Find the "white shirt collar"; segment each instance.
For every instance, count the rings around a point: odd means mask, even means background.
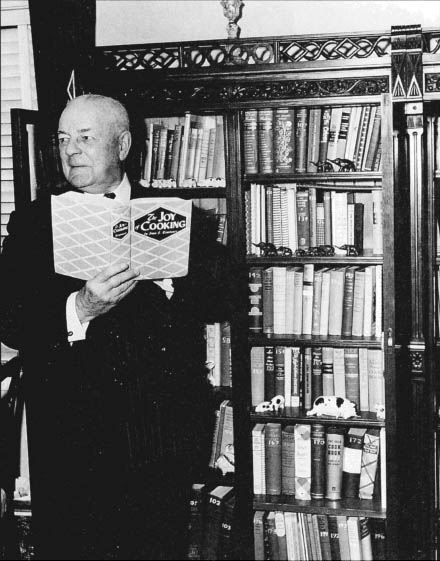
[[[130,200],[131,196],[131,186],[126,173],[125,172],[121,182],[112,192],[116,195],[114,200],[120,203],[124,204],[128,204]],[[103,196],[103,193],[88,193],[84,192],[85,195],[93,197],[99,196]]]

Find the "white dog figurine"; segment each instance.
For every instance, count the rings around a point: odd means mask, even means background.
[[[271,401],[263,401],[257,405],[255,411],[258,412],[277,411],[284,408],[285,400],[284,396],[278,395],[271,399]]]
[[[358,417],[357,412],[357,407],[355,403],[345,398],[336,396],[318,396],[313,403],[313,408],[309,411],[307,411],[307,415],[311,416],[315,415],[319,417],[324,416],[331,416],[331,417],[347,419],[353,417]]]

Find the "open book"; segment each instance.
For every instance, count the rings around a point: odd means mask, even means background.
[[[53,244],[55,272],[86,280],[90,279],[107,266],[120,263],[129,263],[131,267],[140,269],[140,279],[153,279],[178,277],[187,275],[190,237],[192,202],[177,198],[144,198],[134,199],[127,205],[122,205],[114,200],[103,197],[91,197],[75,192],[69,192],[56,196],[52,196],[52,210]]]

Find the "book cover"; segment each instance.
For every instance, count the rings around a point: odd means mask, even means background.
[[[275,560],[279,560],[278,540],[276,532],[275,511],[269,511],[265,519],[265,532],[267,536],[267,559]]]
[[[293,334],[297,335],[301,335],[302,331],[302,326],[303,306],[302,302],[303,298],[302,296],[303,292],[303,280],[304,274],[302,269],[298,267],[295,269],[294,276],[294,302],[293,325]]]
[[[51,200],[53,235],[53,249],[55,272],[85,280],[92,278],[96,273],[112,264],[129,263],[131,267],[140,269],[140,279],[154,279],[178,277],[187,275],[188,266],[192,205],[191,201],[175,198],[144,198],[134,199],[127,205],[122,205],[115,200],[104,197],[88,197],[81,193],[70,191],[57,196],[52,195]]]
[[[346,267],[345,274],[343,302],[342,329],[342,337],[351,337],[352,333],[353,313],[354,285],[356,266]]]
[[[374,264],[369,266],[365,267],[364,299],[363,326],[363,335],[366,337],[371,337],[375,332],[375,326],[373,327],[374,318],[375,298],[376,289],[375,285],[376,277],[376,273]]]
[[[314,264],[310,263],[305,263],[303,271],[303,279],[302,302],[302,335],[311,335],[312,333],[313,298],[314,278]]]
[[[283,393],[285,401],[284,404],[285,407],[291,407],[292,381],[292,347],[286,345],[284,348],[284,393]]]
[[[330,539],[328,522],[328,518],[326,514],[316,514],[318,524],[320,540],[322,557],[323,561],[332,561],[332,554],[330,544]]]
[[[325,239],[324,243],[328,245],[333,245],[332,234],[332,221],[333,221],[331,205],[331,191],[324,191],[323,195],[324,215],[324,239]]]
[[[275,373],[275,395],[284,395],[285,377],[285,346],[276,346],[275,349],[274,359]]]
[[[345,158],[345,154],[349,127],[351,116],[352,107],[343,107],[342,110],[340,126],[337,139],[336,154],[336,158]]]
[[[361,459],[361,464],[359,488],[359,498],[364,499],[372,499],[374,492],[379,458],[380,440],[380,433],[379,429],[369,428],[366,432],[364,436]]]
[[[173,154],[174,139],[176,133],[175,129],[168,129],[167,134],[167,141],[165,158],[164,179],[171,179],[171,170]]]
[[[298,190],[296,193],[297,226],[298,245],[298,249],[308,249],[310,245],[309,216],[309,196],[307,190]]]
[[[311,427],[311,499],[323,499],[325,494],[326,455],[326,437],[324,424],[312,424]]]
[[[309,242],[311,247],[317,246],[317,195],[315,187],[309,187],[308,191],[309,197]]]
[[[383,358],[381,349],[368,349],[367,359],[368,371],[369,404],[369,411],[373,413],[376,412],[377,407],[385,404],[384,386],[383,367]]]
[[[379,518],[370,518],[369,523],[371,535],[372,548],[373,560],[384,561],[387,559],[386,544],[386,520]]]
[[[274,115],[274,127],[275,173],[292,173],[294,170],[295,144],[295,112],[293,108],[276,108]]]
[[[332,109],[331,107],[325,107],[322,109],[322,113],[321,128],[319,146],[319,162],[324,162],[327,160],[328,144],[329,138],[330,124]]]
[[[278,560],[287,560],[287,545],[286,530],[285,525],[284,512],[280,511],[275,511],[275,532],[277,537],[278,547]]]
[[[212,441],[211,446],[211,452],[210,459],[208,463],[208,467],[214,468],[215,466],[216,456],[218,444],[220,425],[220,410],[215,410],[214,414],[215,416],[213,431]]]
[[[303,369],[304,374],[303,393],[303,406],[306,411],[310,410],[312,407],[312,347],[305,347],[303,353],[304,366]]]
[[[368,349],[364,348],[358,348],[359,356],[359,380],[360,402],[359,407],[361,412],[369,412],[369,402],[368,379]]]
[[[214,454],[214,467],[215,463],[221,454],[222,446],[223,433],[223,429],[225,420],[226,407],[230,401],[226,399],[220,403],[219,408],[218,434],[216,439],[216,446]]]
[[[257,112],[258,152],[259,168],[259,173],[265,174],[266,173],[274,173],[274,162],[273,139],[273,129],[274,111],[270,108],[265,109],[258,109]]]
[[[378,106],[372,105],[370,109],[370,115],[365,137],[364,150],[362,156],[362,160],[359,169],[364,171],[369,148],[371,142],[371,138],[374,126],[374,122],[376,117]]]
[[[170,179],[177,181],[178,176],[179,162],[181,143],[182,134],[183,130],[183,123],[180,122],[175,125],[175,132],[173,140],[172,155],[172,159],[170,169]]]
[[[275,347],[267,344],[264,348],[264,390],[265,400],[269,401],[276,395],[275,390]]]
[[[363,159],[370,117],[372,105],[367,105],[362,108],[362,113],[359,126],[358,133],[354,155],[354,162],[356,168],[359,172],[362,168]]]
[[[359,518],[355,516],[347,516],[347,524],[349,540],[350,551],[351,561],[363,561],[362,553],[361,548],[360,533],[359,524]]]
[[[228,445],[234,445],[233,416],[233,410],[232,401],[228,400],[225,405],[224,410],[224,420],[221,435],[221,441],[219,455],[220,456],[225,453]]]
[[[350,560],[350,553],[349,542],[347,521],[347,517],[343,515],[336,515],[337,521],[339,540],[339,545],[341,560]]]
[[[296,513],[286,511],[284,514],[286,532],[287,550],[287,559],[299,559],[299,551],[297,529],[297,518]]]
[[[371,136],[369,137],[369,141],[366,146],[364,164],[363,169],[367,171],[373,171],[374,158],[377,151],[380,139],[381,129],[381,108],[379,105],[376,109],[372,126]]]
[[[330,123],[328,142],[327,155],[327,160],[333,160],[336,158],[338,138],[341,124],[342,112],[342,107],[333,107],[332,109]],[[337,171],[337,168],[334,170]]]
[[[272,213],[272,236],[271,240],[277,248],[283,245],[282,236],[282,225],[281,202],[281,189],[277,186],[273,186]],[[269,232],[269,226],[266,222],[266,233],[267,237],[266,241],[270,241]],[[266,220],[270,219],[269,218],[269,213],[266,209]]]
[[[251,401],[253,407],[265,400],[265,351],[264,347],[261,346],[257,347],[252,347],[250,353],[251,379]]]
[[[194,483],[190,493],[190,507],[188,525],[188,544],[187,559],[191,559],[200,560],[202,551],[203,528],[206,487],[205,483]]]
[[[254,557],[255,561],[265,561],[266,557],[265,552],[264,519],[267,512],[260,510],[254,512],[253,525],[254,547]]]
[[[266,423],[265,432],[265,463],[266,485],[266,494],[271,495],[281,495],[281,462],[282,458],[281,439],[281,424],[277,423]]]
[[[372,546],[371,533],[369,524],[369,520],[365,517],[359,517],[360,538],[361,544],[361,552],[363,561],[373,561],[373,556]]]
[[[288,234],[288,246],[294,253],[298,248],[297,218],[296,201],[296,184],[285,184],[284,186],[286,191],[287,205]]]
[[[354,244],[360,256],[363,254],[363,242],[364,220],[364,206],[362,203],[358,203],[354,202]]]
[[[319,335],[320,325],[321,299],[322,291],[322,287],[323,269],[314,269],[313,286],[313,292],[312,315],[312,322],[311,335]]]
[[[257,423],[252,430],[252,444],[253,466],[253,490],[254,494],[266,494],[265,469],[265,423]]]
[[[188,153],[188,148],[190,135],[191,123],[194,119],[190,112],[186,112],[184,116],[182,132],[181,137],[181,141],[179,153],[179,161],[177,173],[177,182],[178,186],[182,186],[186,176],[186,169]]]
[[[285,334],[293,334],[294,312],[294,306],[295,286],[294,282],[295,276],[295,267],[286,267],[286,289],[285,302],[286,314],[285,323],[286,329]]]
[[[295,141],[295,172],[300,173],[305,173],[307,170],[307,146],[308,124],[308,109],[305,107],[300,107],[295,110],[295,132],[296,136]]]
[[[291,397],[290,402],[292,408],[299,409],[302,404],[301,399],[302,370],[302,358],[301,349],[298,347],[292,347],[291,360],[292,360],[291,369]]]
[[[344,443],[344,429],[340,427],[330,427],[327,429],[326,450],[326,489],[325,498],[332,500],[340,500],[342,497],[342,467]]]
[[[295,430],[293,425],[283,427],[281,436],[282,440],[282,494],[294,496],[295,494]]]
[[[261,333],[263,330],[263,267],[252,267],[249,269],[248,292],[248,311],[249,331],[252,333]]]
[[[317,172],[316,164],[319,160],[319,147],[321,123],[321,119],[322,109],[318,107],[312,107],[309,111],[309,125],[308,130],[307,153],[307,172]]]
[[[268,334],[273,334],[274,332],[274,267],[269,267],[262,270],[262,297],[263,319],[263,333]]]
[[[203,532],[202,553],[202,559],[212,561],[216,560],[220,558],[220,549],[219,551],[221,528],[224,514],[225,502],[233,495],[234,491],[233,486],[218,486],[208,493],[206,501],[205,518],[205,523]]]
[[[332,191],[331,194],[332,240],[332,245],[336,247],[336,253],[342,254],[344,250],[339,250],[338,248],[348,243],[347,237],[348,227],[347,204],[347,192]]]
[[[329,536],[330,542],[331,556],[333,561],[340,561],[343,559],[341,556],[339,538],[339,531],[337,515],[328,514],[328,520]]]
[[[322,347],[322,367],[323,389],[323,395],[334,395],[334,382],[333,359],[333,353],[334,349],[331,347]]]
[[[345,348],[335,347],[333,350],[333,377],[334,395],[336,396],[346,398],[346,379],[345,362]]]
[[[359,411],[360,407],[360,389],[359,366],[359,349],[346,347],[344,349],[345,378],[345,397],[356,404]]]
[[[328,335],[329,312],[330,298],[330,288],[331,268],[326,268],[322,270],[321,300],[320,309],[320,315],[319,336],[324,337]]]
[[[217,142],[217,127],[213,126],[209,131],[209,137],[207,157],[206,172],[206,179],[214,179],[214,164],[215,154]]]
[[[311,439],[310,441],[311,432],[310,425],[300,424],[295,424],[295,498],[301,500],[310,500],[311,498],[310,492],[311,488]]]
[[[272,266],[273,274],[273,333],[278,334],[286,334],[286,268],[281,266]],[[263,301],[263,307],[264,305],[264,299]]]
[[[317,546],[315,539],[313,523],[312,518],[312,513],[304,513],[304,517],[307,530],[307,534],[309,546],[310,558],[313,559],[318,559],[318,555]]]
[[[264,185],[265,207],[265,225],[266,241],[269,243],[274,243],[274,186],[270,185]]]
[[[357,498],[359,494],[359,489],[361,466],[361,461],[364,436],[366,432],[366,428],[351,427],[345,435],[344,451],[343,458],[342,489],[342,493],[345,498]]]
[[[312,391],[311,398],[312,404],[318,396],[323,395],[323,383],[322,360],[322,347],[312,347]]]
[[[359,124],[361,116],[362,110],[362,106],[356,106],[351,108],[351,113],[348,132],[347,136],[347,140],[345,154],[344,158],[348,159],[354,163],[354,154],[358,132]]]
[[[328,332],[329,336],[341,336],[342,332],[343,301],[344,295],[345,271],[345,267],[331,269],[330,276],[330,298],[329,309]]]
[[[356,269],[354,278],[353,297],[352,330],[352,337],[363,337],[364,313],[365,273],[365,268],[360,269]]]
[[[245,173],[250,174],[258,173],[258,143],[257,120],[257,110],[250,109],[245,111],[243,123],[243,138],[244,160],[244,169]]]

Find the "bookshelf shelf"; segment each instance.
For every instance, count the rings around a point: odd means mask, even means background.
[[[253,266],[287,265],[302,264],[308,263],[321,264],[348,265],[379,265],[383,263],[383,258],[381,255],[371,256],[358,256],[348,257],[337,255],[338,256],[302,257],[295,256],[289,257],[280,256],[272,257],[267,257],[247,256],[246,261],[248,265]]]
[[[326,425],[353,426],[366,427],[373,427],[380,428],[385,426],[385,421],[377,418],[376,413],[365,412],[361,412],[361,416],[357,418],[342,419],[338,419],[331,417],[322,417],[308,416],[303,412],[299,412],[298,409],[291,407],[285,407],[282,411],[274,412],[256,413],[255,411],[250,413],[251,420],[254,422],[264,422],[299,423],[304,423],[311,424],[318,423]]]
[[[199,198],[226,198],[226,188],[217,188],[211,187],[203,188],[199,187],[191,188],[163,188],[145,187],[147,195],[153,197],[171,197],[173,196],[186,199]]]
[[[253,334],[249,336],[249,345],[254,346],[275,345],[301,345],[315,347],[319,347],[323,346],[330,347],[348,347],[365,348],[380,349],[382,344],[381,340],[374,337],[345,338],[337,337],[324,337],[304,335],[278,334]]]
[[[306,173],[284,174],[244,174],[244,181],[251,183],[287,183],[291,182],[304,183],[313,183],[318,182],[315,187],[328,188],[331,186],[335,188],[339,186],[346,189],[348,188],[350,183],[355,184],[356,189],[364,188],[378,188],[382,178],[382,172],[328,172],[326,173]]]
[[[261,495],[254,495],[253,504],[254,509],[263,510],[273,510],[292,511],[316,514],[335,514],[347,516],[365,516],[371,518],[386,518],[386,510],[382,508],[380,504],[372,500],[350,499],[344,499],[340,501],[334,501],[318,499],[314,499],[310,501],[302,501],[286,495],[277,496]]]

